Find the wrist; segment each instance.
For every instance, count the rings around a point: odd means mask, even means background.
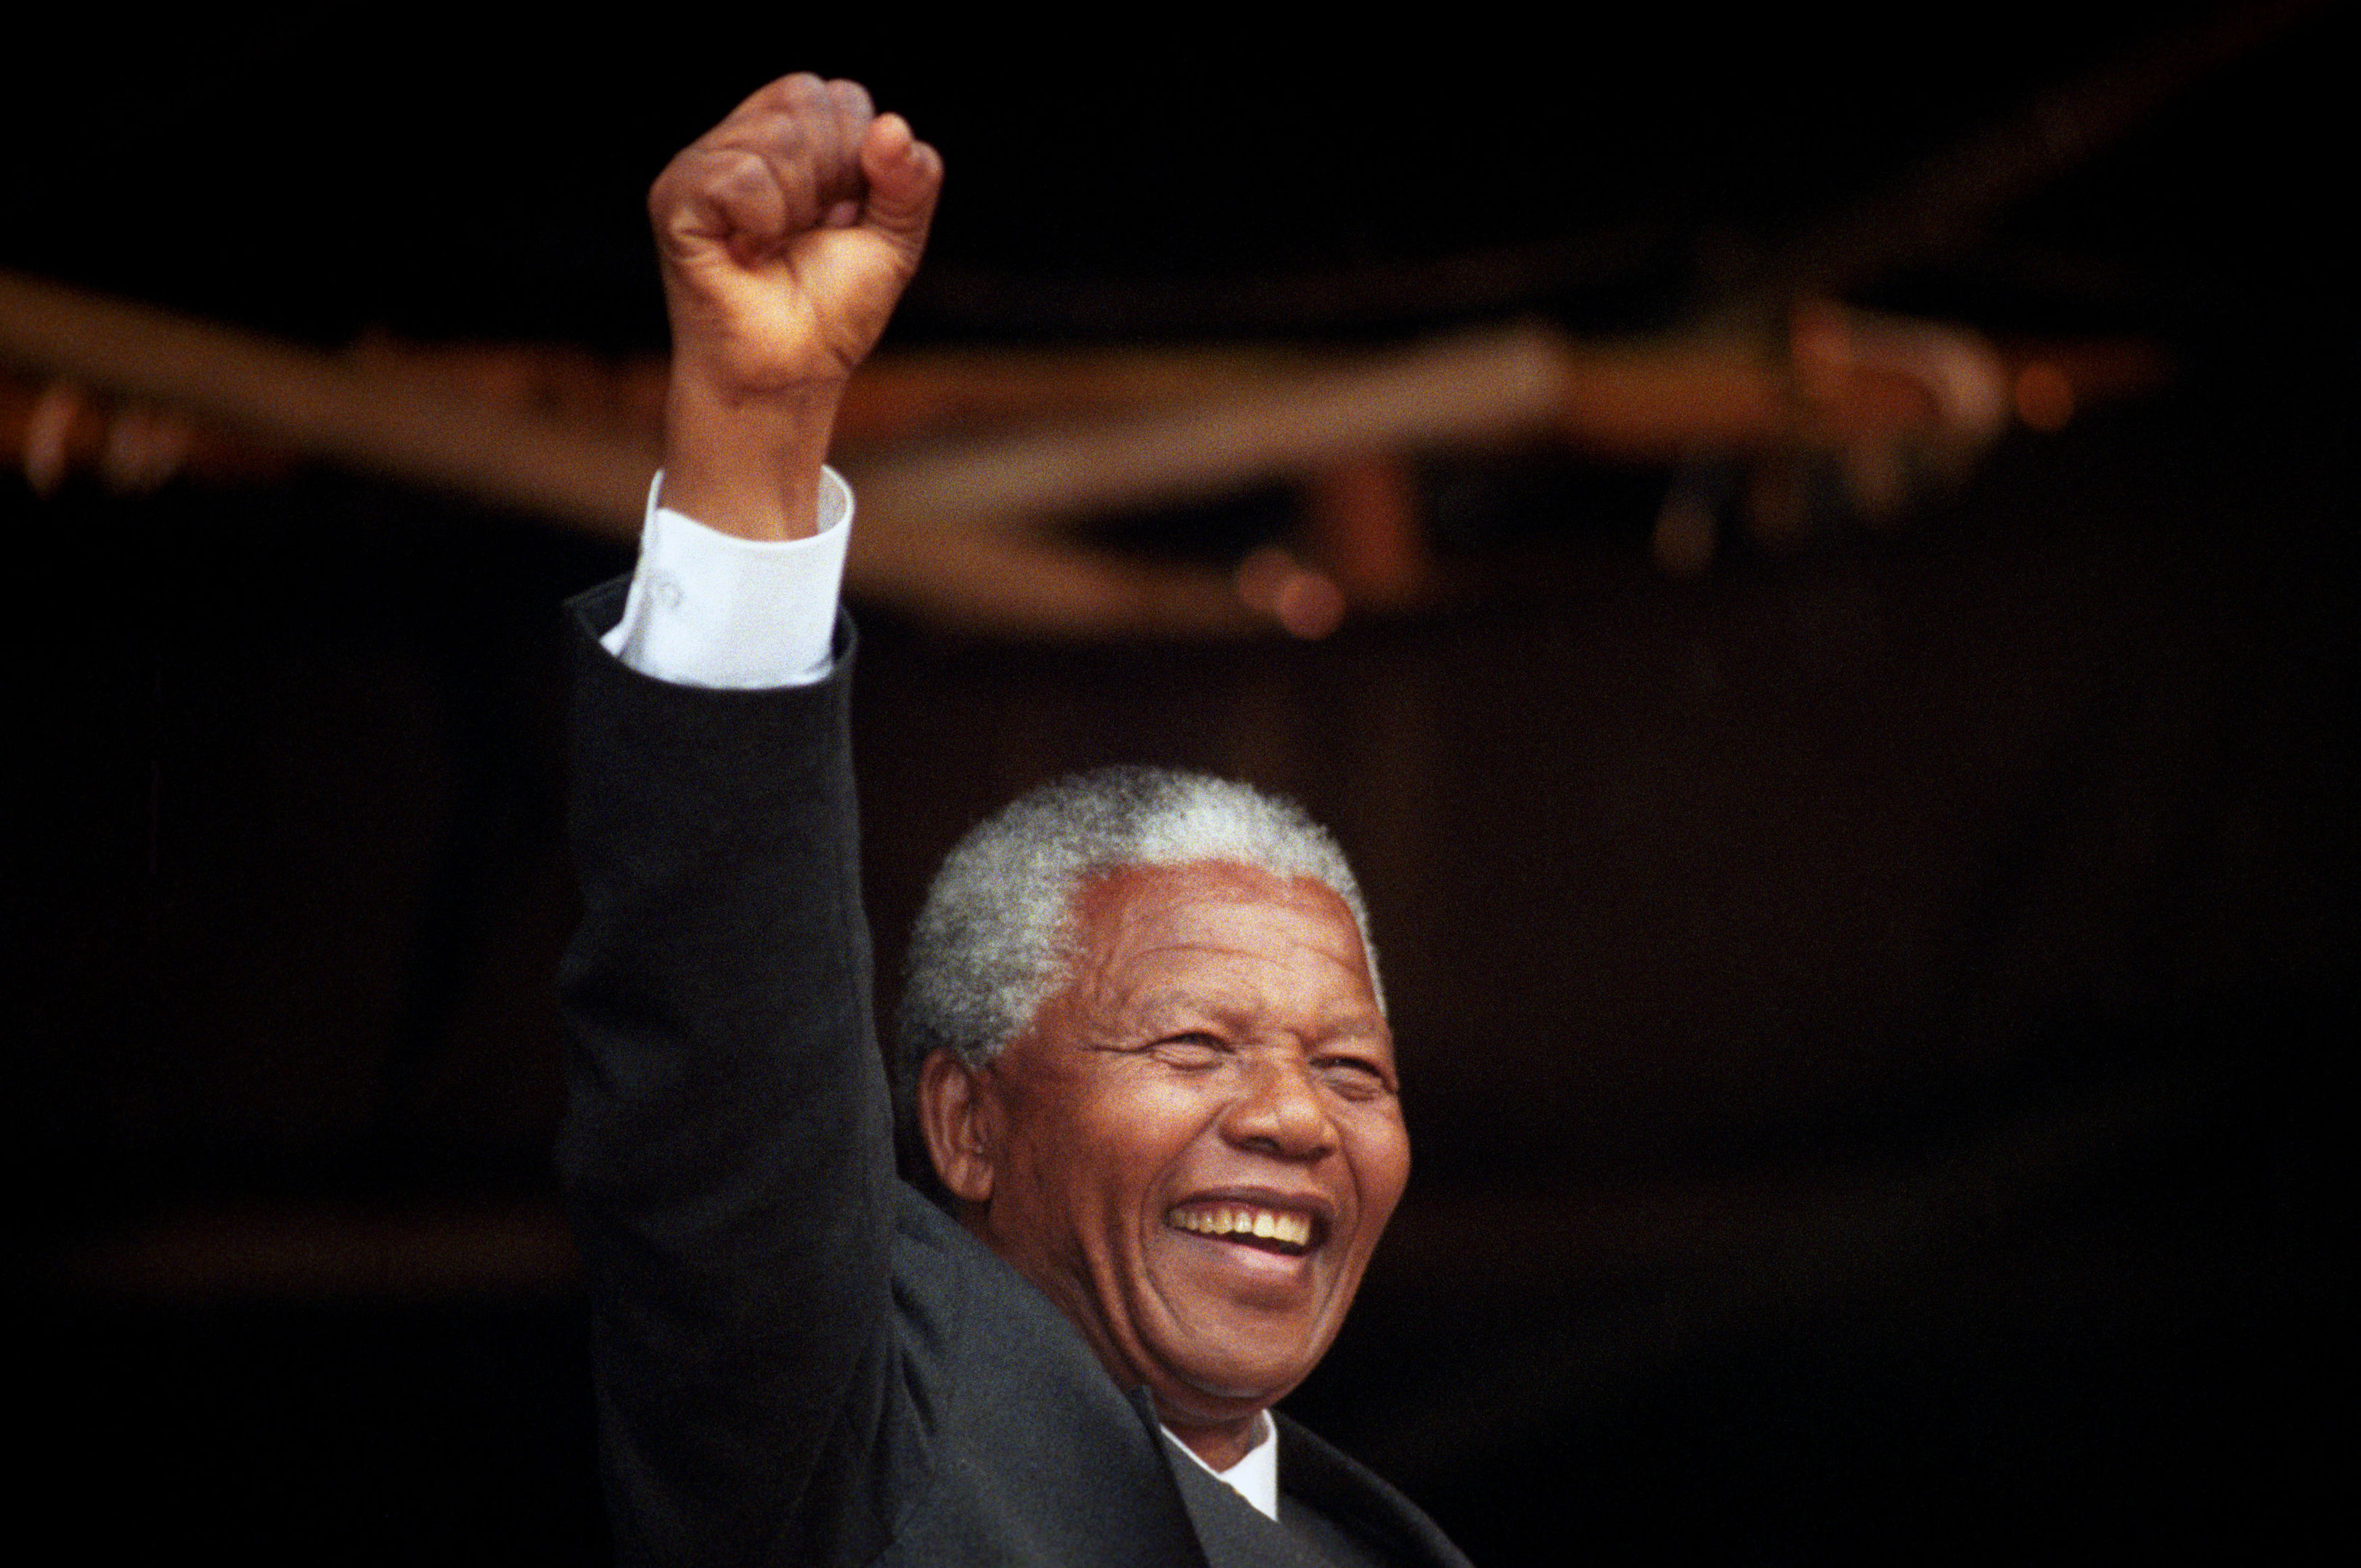
[[[826,457],[842,383],[751,396],[720,393],[676,372],[667,396],[663,504],[724,532],[752,539],[791,539],[809,536],[816,531],[820,467]]]

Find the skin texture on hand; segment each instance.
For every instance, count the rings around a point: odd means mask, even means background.
[[[942,159],[896,115],[877,115],[860,84],[797,73],[767,85],[672,160],[652,187],[649,202],[673,334],[673,367],[666,397],[664,502],[724,532],[756,539],[799,538],[813,532],[818,475],[845,381],[875,344],[920,258],[942,177]]]

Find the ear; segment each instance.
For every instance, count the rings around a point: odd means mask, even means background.
[[[993,1195],[994,1173],[991,1135],[990,1089],[952,1050],[938,1047],[921,1064],[917,1087],[917,1115],[934,1168],[944,1187],[963,1203],[984,1204]]]

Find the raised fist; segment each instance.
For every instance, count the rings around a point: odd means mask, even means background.
[[[898,115],[877,115],[860,84],[797,73],[767,85],[669,163],[648,198],[674,335],[674,367],[667,405],[665,501],[717,527],[762,538],[809,532],[809,500],[842,384],[875,343],[918,261],[942,177],[942,159]]]

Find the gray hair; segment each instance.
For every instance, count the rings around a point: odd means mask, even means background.
[[[1038,787],[972,829],[950,853],[932,883],[909,944],[898,1031],[898,1058],[906,1095],[919,1065],[935,1049],[950,1047],[972,1067],[981,1067],[1029,1025],[1039,1007],[1071,974],[1070,923],[1073,893],[1089,877],[1124,868],[1235,861],[1288,880],[1308,876],[1333,890],[1348,907],[1358,928],[1380,1012],[1384,1007],[1365,905],[1353,874],[1333,838],[1291,801],[1220,778],[1157,768],[1124,765],[1070,777]]]

